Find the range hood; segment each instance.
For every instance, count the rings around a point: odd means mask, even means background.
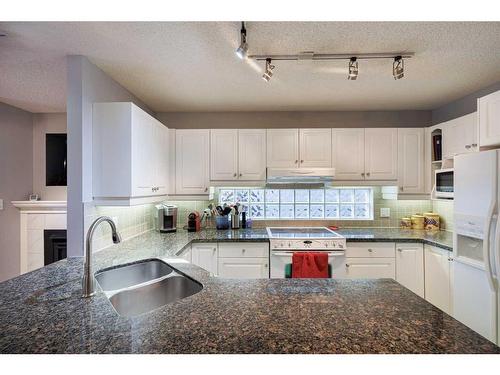
[[[334,180],[335,168],[267,168],[266,186],[274,186],[279,185],[279,187],[284,187],[289,184],[292,187],[299,185],[304,188],[319,187],[323,187],[329,184]]]

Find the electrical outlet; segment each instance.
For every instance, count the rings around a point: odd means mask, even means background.
[[[3,208],[3,199],[0,199],[0,210],[3,210],[4,206]]]
[[[390,208],[380,208],[380,217],[382,218],[386,218],[390,217]]]

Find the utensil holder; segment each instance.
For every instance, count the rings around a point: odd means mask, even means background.
[[[228,216],[216,216],[216,229],[221,230],[229,229],[229,220]]]

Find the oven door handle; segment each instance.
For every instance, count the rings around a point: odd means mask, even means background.
[[[289,257],[291,254],[292,256],[294,252],[292,251],[282,251],[278,252],[272,252],[271,256]],[[345,256],[345,251],[338,251],[334,252],[321,252],[323,253],[327,253],[329,257],[340,256]],[[297,252],[302,252],[300,251],[294,251]]]

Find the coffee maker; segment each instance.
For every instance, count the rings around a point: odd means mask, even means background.
[[[156,205],[157,213],[155,220],[156,224],[155,229],[162,233],[174,232],[176,231],[177,215],[177,207],[173,205],[164,204]]]

